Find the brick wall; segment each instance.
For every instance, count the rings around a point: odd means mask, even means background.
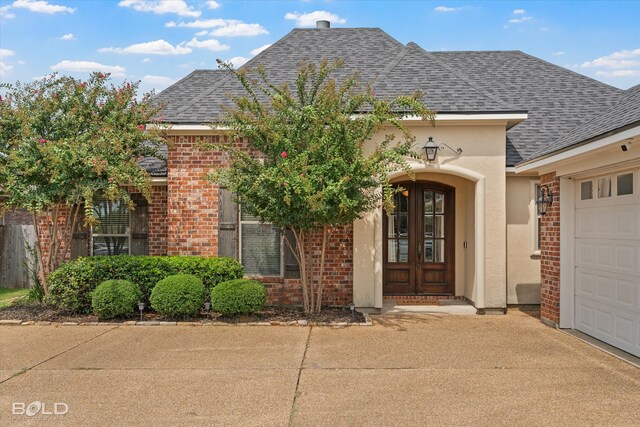
[[[559,180],[554,173],[541,175],[541,185],[547,185],[553,193],[553,204],[548,208],[547,212],[541,219],[541,240],[540,244],[541,258],[541,316],[542,320],[548,323],[559,324],[560,296],[560,196],[560,189]]]
[[[204,152],[198,148],[198,143],[211,142],[222,136],[175,136],[168,152],[168,159],[167,246],[167,255],[191,255],[218,256],[218,187],[210,182],[204,180],[204,175],[213,167],[225,166],[227,162],[226,156],[218,152]],[[352,302],[353,248],[353,231],[350,225],[333,230],[327,245],[325,272],[325,288],[323,296],[324,303],[328,305],[347,305]],[[259,277],[266,285],[268,296],[268,304],[302,304],[302,291],[299,279],[285,279],[281,277]],[[320,244],[319,238],[315,244],[314,251],[319,254]],[[239,142],[240,147],[246,147],[246,142]]]
[[[217,214],[218,200],[218,187],[204,180],[204,176],[210,169],[223,163],[221,153],[204,152],[198,149],[197,145],[199,141],[204,140],[211,142],[218,137],[186,136],[176,136],[169,147],[168,154],[167,255],[189,255],[216,256],[218,243],[218,218]]]
[[[167,200],[167,186],[163,185],[154,185],[152,188],[151,202],[149,205],[149,214],[148,218],[149,224],[148,241],[149,255],[167,255]]]

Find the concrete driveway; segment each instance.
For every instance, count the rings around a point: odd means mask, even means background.
[[[404,425],[574,424],[637,425],[640,418],[640,370],[559,331],[549,328],[521,311],[502,316],[419,315],[377,318],[373,327],[166,326],[5,326],[0,329],[0,425],[22,424],[105,425],[249,425],[253,426],[320,425]],[[13,402],[28,403],[42,401],[46,412],[53,412],[55,402],[67,404],[66,415],[12,415]]]

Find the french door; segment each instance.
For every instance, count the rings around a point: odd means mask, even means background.
[[[383,246],[384,273],[383,290],[385,295],[454,295],[455,243],[454,188],[439,184],[427,183],[405,183],[398,186],[403,190],[395,194],[395,211],[384,215],[383,228],[384,241]]]

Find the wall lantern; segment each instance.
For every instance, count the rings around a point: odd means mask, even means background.
[[[539,189],[536,202],[537,210],[538,214],[542,216],[546,214],[548,207],[552,206],[553,200],[553,194],[547,185],[541,185]]]
[[[454,149],[444,143],[438,144],[434,141],[433,142],[433,137],[429,136],[427,143],[422,147],[425,153],[426,159],[430,162],[436,161],[437,154],[439,150],[444,150],[445,147],[452,151],[452,152],[459,155],[464,151],[460,148]]]

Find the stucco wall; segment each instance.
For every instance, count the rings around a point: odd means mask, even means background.
[[[507,223],[507,300],[508,304],[540,304],[540,256],[535,246],[536,213],[533,198],[533,184],[539,181],[537,177],[508,176],[506,181]]]
[[[448,150],[440,151],[436,162],[429,164],[423,161],[413,161],[412,165],[415,171],[438,182],[459,184],[460,190],[456,197],[457,211],[456,232],[456,294],[461,293],[473,301],[480,308],[502,308],[506,306],[506,220],[505,123],[458,124],[452,125],[437,124],[435,128],[424,124],[410,126],[415,137],[417,151],[431,135],[437,143],[445,143],[454,148],[462,148],[463,152],[459,157]],[[380,307],[382,300],[382,211],[372,213],[354,224],[354,298],[356,305]],[[386,130],[368,143],[367,147],[370,151],[390,130]],[[480,188],[482,204],[478,205],[476,194]],[[461,249],[465,236],[468,243],[468,250]],[[476,212],[477,206],[482,206],[482,212]],[[481,228],[476,229],[476,225],[483,225],[484,233]],[[395,174],[399,180],[403,174]]]

